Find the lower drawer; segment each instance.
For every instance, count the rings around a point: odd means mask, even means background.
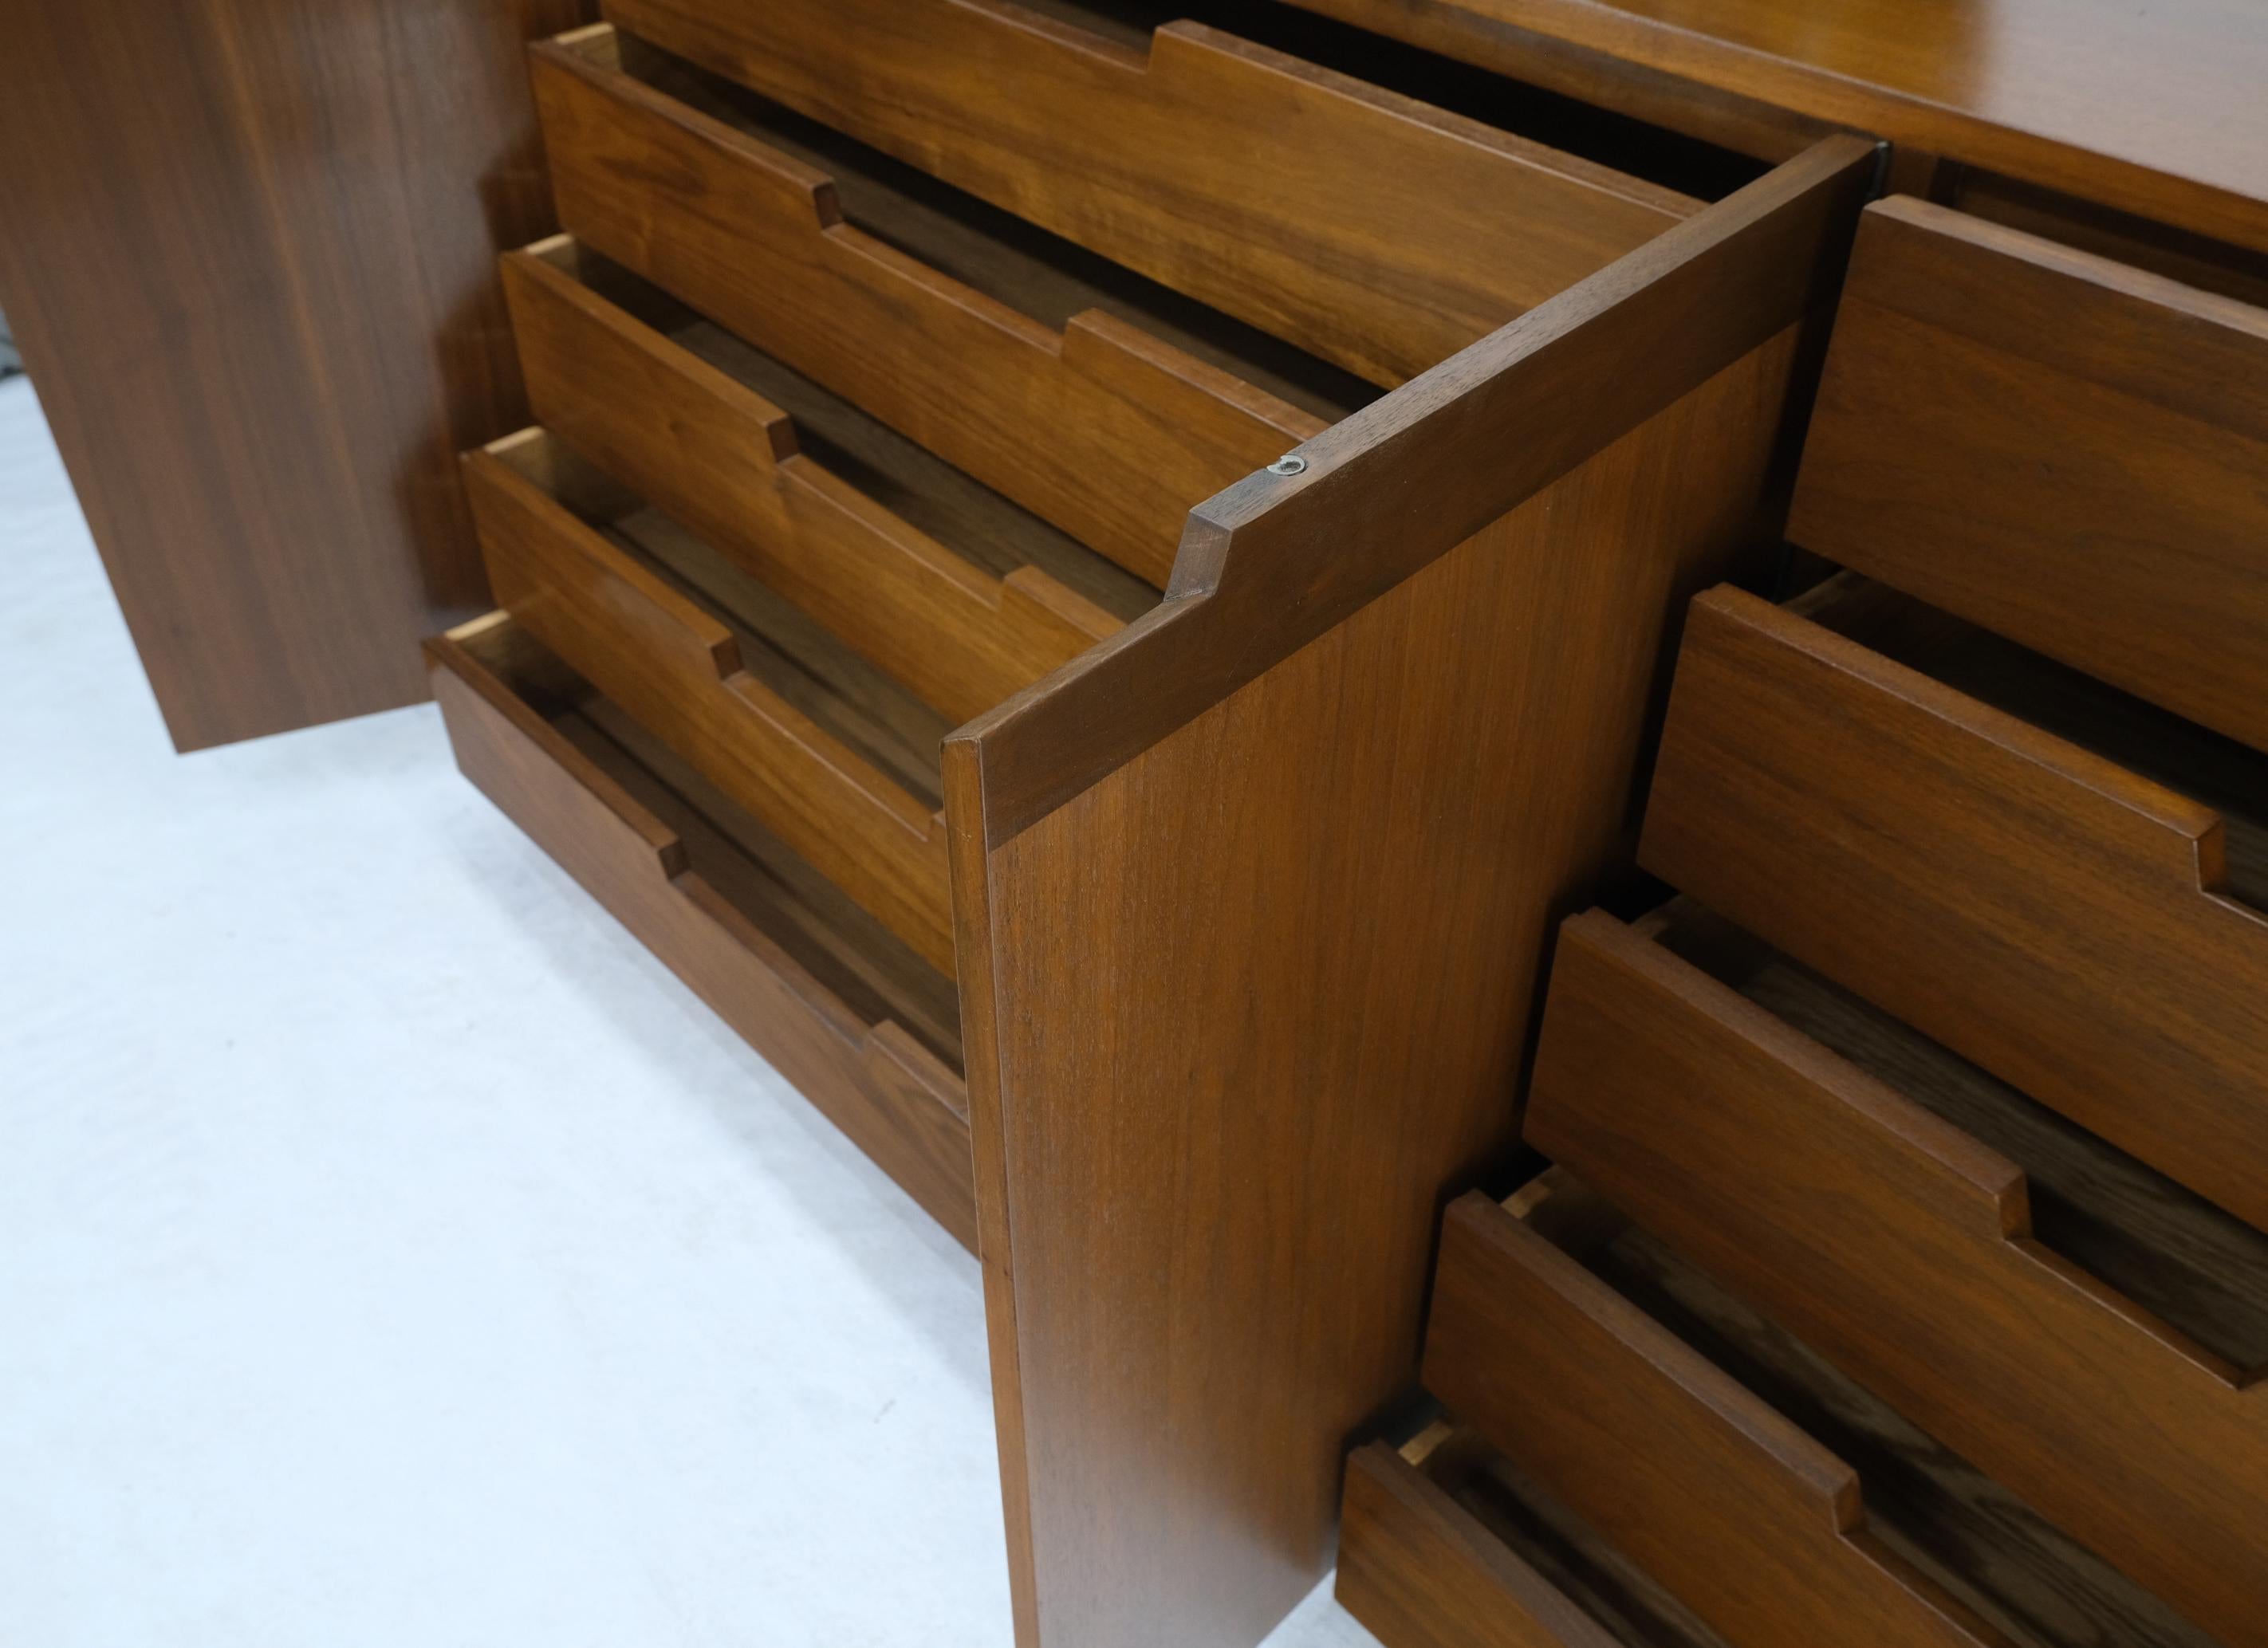
[[[1777,1317],[1768,1318],[1559,1167],[1502,1207],[1476,1194],[1454,1204],[1446,1221],[1425,1362],[1425,1387],[1587,1533],[1637,1567],[1727,1641],[1748,1648],[1881,1647],[2072,1648],[2110,1642],[2165,1648],[2208,1648],[2210,1637],[1859,1385]]]
[[[1717,918],[1681,900],[1635,928],[1594,911],[1562,929],[1527,1113],[1528,1140],[1832,1357],[1839,1366],[2234,1644],[2262,1643],[2268,1579],[2258,1559],[2268,1511],[2268,1239]]]
[[[1442,1422],[1399,1451],[1381,1441],[1358,1450],[1348,1463],[1336,1593],[1343,1605],[1388,1648],[1725,1648],[1722,1640],[1623,1556],[1572,1519],[1563,1506],[1469,1431]]]
[[[956,1239],[974,1251],[976,1219],[954,987],[500,613],[428,644],[433,685],[461,770]]]

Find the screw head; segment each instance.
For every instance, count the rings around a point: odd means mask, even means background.
[[[1292,476],[1304,473],[1307,467],[1307,460],[1294,452],[1284,456],[1267,467],[1269,473],[1282,476]]]

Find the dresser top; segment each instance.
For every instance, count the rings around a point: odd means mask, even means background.
[[[2268,252],[2268,6],[2260,0],[1300,0],[1314,11],[1453,51],[1457,33],[1439,24],[1506,25],[2255,249]]]

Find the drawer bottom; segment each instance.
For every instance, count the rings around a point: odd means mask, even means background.
[[[976,1248],[975,1199],[955,988],[708,785],[502,614],[490,614],[427,644],[433,684],[461,771],[966,1247]]]

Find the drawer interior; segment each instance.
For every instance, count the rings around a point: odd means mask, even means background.
[[[2224,826],[2227,878],[2222,892],[2255,909],[2268,913],[2268,753],[2257,751],[1885,585],[1847,572],[1830,578],[1791,603],[1791,610],[1896,661],[2218,812]]]
[[[1380,386],[1111,261],[625,31],[584,47],[632,79],[828,177],[845,222],[1056,332],[1081,313],[1096,310],[1119,318],[1329,423],[1377,399]]]
[[[737,806],[519,627],[502,621],[460,633],[457,644],[634,801],[657,817],[682,843],[686,866],[867,1025],[897,1023],[957,1073],[961,1068],[958,999],[954,983],[929,965]]]
[[[1651,1234],[1598,1203],[1580,1217],[1528,1222],[1629,1302],[1859,1474],[1868,1532],[1919,1575],[2022,1648],[2080,1648],[2109,1641],[2161,1648],[2208,1648],[2213,1638],[2056,1528],[2027,1505],[1841,1373],[1804,1342],[1749,1307]],[[1525,1198],[1596,1203],[1587,1187],[1556,1171]]]
[[[1678,900],[1641,924],[1662,947],[2014,1163],[2027,1175],[2034,1237],[2164,1323],[2241,1369],[2268,1367],[2268,1236],[1971,1064],[1916,1031],[1688,900]]]

